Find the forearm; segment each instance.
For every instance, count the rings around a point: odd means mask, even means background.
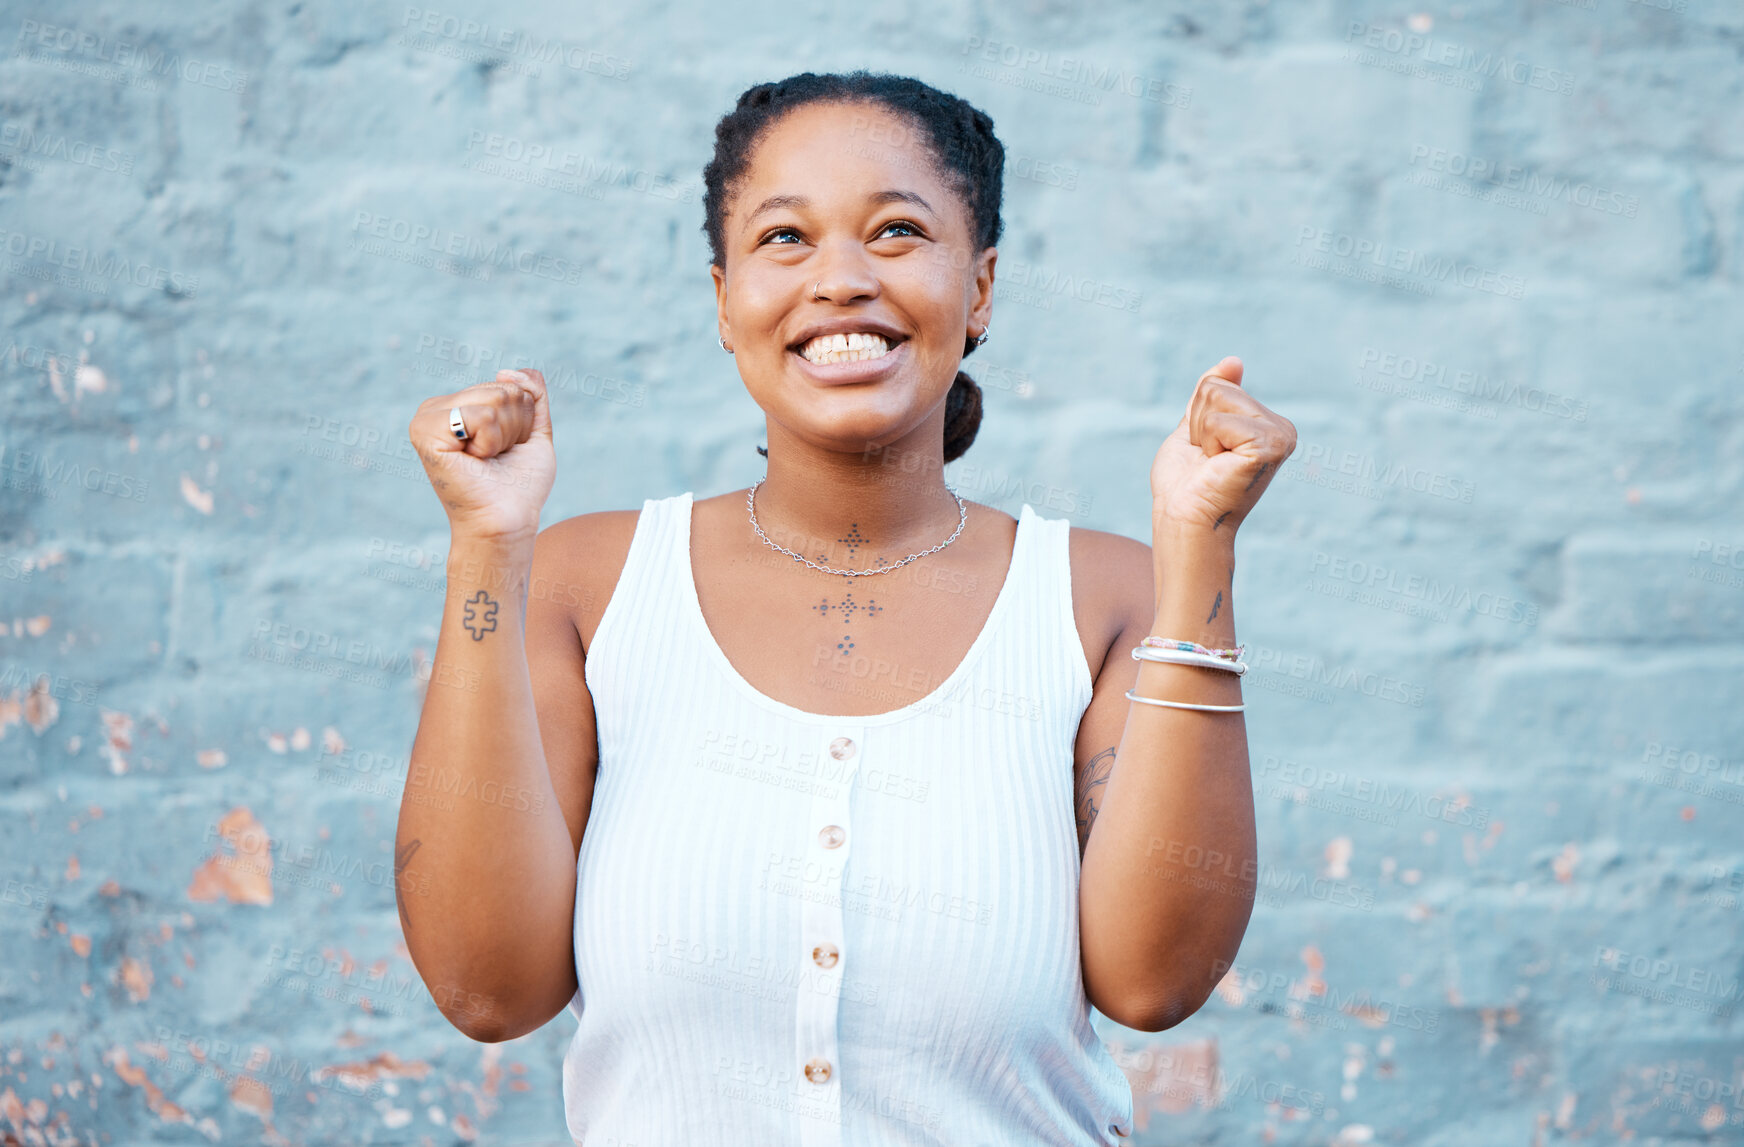
[[[574,992],[572,929],[576,871],[573,844],[551,782],[537,721],[524,641],[525,605],[534,543],[530,540],[510,545],[456,541],[449,554],[443,619],[402,800],[395,845],[397,897],[408,949],[443,1013],[462,1031],[511,1034],[553,1011]]]
[[[1179,1020],[1203,1002],[1238,949],[1251,912],[1256,872],[1256,838],[1248,752],[1243,714],[1177,709],[1128,702],[1128,717],[1083,863],[1080,896],[1086,984],[1096,984],[1103,998],[1145,1000],[1140,1012]],[[1158,526],[1153,547],[1158,590],[1152,633],[1223,649],[1236,645],[1232,595],[1233,537],[1210,531],[1180,531]],[[1144,661],[1138,663],[1136,695],[1198,704],[1233,705],[1243,701],[1238,675],[1212,668]]]

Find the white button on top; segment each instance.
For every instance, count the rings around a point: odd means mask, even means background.
[[[840,847],[845,840],[846,834],[844,829],[837,825],[829,825],[821,829],[818,835],[820,844],[826,849],[834,849]]]
[[[829,751],[832,757],[838,760],[846,760],[852,758],[858,750],[854,741],[846,737],[838,737],[830,743]]]

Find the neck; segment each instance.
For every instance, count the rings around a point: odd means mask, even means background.
[[[950,538],[962,519],[958,504],[944,483],[940,429],[930,421],[902,441],[850,453],[821,449],[770,427],[766,479],[755,487],[756,520],[766,535],[779,545],[834,567],[871,568],[926,550]]]

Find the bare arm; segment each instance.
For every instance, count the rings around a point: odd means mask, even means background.
[[[572,941],[577,855],[591,800],[596,753],[593,717],[576,620],[587,596],[574,584],[585,565],[587,532],[565,522],[539,532],[539,510],[554,481],[555,464],[543,376],[532,371],[499,373],[496,381],[422,403],[409,432],[449,518],[453,540],[447,560],[448,581],[439,636],[402,800],[395,842],[396,897],[408,951],[445,1017],[470,1037],[491,1043],[527,1033],[554,1017],[577,991]],[[471,436],[457,440],[448,429],[448,410],[459,405]]]
[[[1108,653],[1080,729],[1080,832],[1087,835],[1080,881],[1080,927],[1085,993],[1102,1013],[1135,1030],[1159,1031],[1183,1021],[1201,1006],[1236,955],[1251,913],[1257,870],[1255,820],[1243,715],[1160,708],[1127,701],[1125,691],[1193,703],[1240,704],[1239,677],[1219,671],[1133,660],[1129,650],[1150,632],[1224,648],[1235,644],[1230,586],[1233,553],[1219,546],[1174,545],[1168,576],[1146,576],[1150,550],[1130,539],[1112,538],[1122,556],[1108,563],[1108,578],[1124,576],[1125,627]],[[1152,584],[1165,586],[1154,598]]]
[[[1242,704],[1241,677],[1218,668],[1131,660],[1131,648],[1149,633],[1222,649],[1236,646],[1233,602],[1234,534],[1296,443],[1295,426],[1247,393],[1241,360],[1228,356],[1196,383],[1187,411],[1159,450],[1151,471],[1153,544],[1148,585],[1135,542],[1111,547],[1123,552],[1120,582],[1127,624],[1098,674],[1093,701],[1080,727],[1080,758],[1114,745],[1115,754],[1084,850],[1080,888],[1080,927],[1085,993],[1112,1019],[1140,1030],[1159,1031],[1185,1020],[1201,1006],[1236,956],[1250,916],[1258,880],[1256,828],[1245,722],[1241,712],[1160,707],[1127,700],[1125,693],[1172,702],[1225,707]]]
[[[543,1025],[565,1006],[577,990],[573,949],[576,860],[592,794],[595,752],[591,702],[585,687],[581,644],[568,605],[580,592],[566,581],[558,555],[568,549],[552,536],[563,524],[544,531],[534,543],[457,542],[449,554],[447,599],[429,687],[411,757],[396,839],[396,887],[408,950],[443,1014],[468,1036],[488,1043],[513,1038]]]

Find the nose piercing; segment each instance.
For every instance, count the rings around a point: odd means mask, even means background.
[[[818,289],[821,285],[821,280],[814,284],[814,289],[812,297],[813,297],[814,301],[819,301]]]

